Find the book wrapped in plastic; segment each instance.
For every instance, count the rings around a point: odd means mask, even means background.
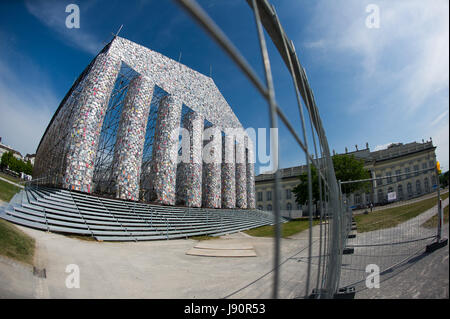
[[[152,80],[142,75],[136,77],[130,82],[122,110],[114,150],[112,179],[115,186],[114,192],[117,198],[132,200],[139,200],[139,182],[147,122],[154,85]]]
[[[70,132],[70,138],[68,154],[66,156],[66,165],[63,183],[63,186],[68,189],[81,191],[90,193],[92,189],[92,180],[94,168],[94,160],[96,155],[99,138],[104,116],[115,81],[120,69],[121,61],[117,56],[109,53],[103,53],[98,55],[92,68],[87,76],[86,82],[80,94],[77,108],[73,108],[76,112]]]
[[[246,162],[246,152],[244,136],[243,134],[239,134],[236,143],[236,207],[241,208],[247,208],[247,175],[246,171],[247,167]]]
[[[175,205],[176,199],[176,182],[177,160],[178,154],[177,149],[182,105],[181,101],[176,96],[168,95],[162,99],[158,108],[157,118],[155,128],[154,142],[152,152],[150,200],[166,205]]]
[[[235,137],[233,134],[229,134],[228,135],[226,131],[222,139],[223,143],[222,148],[223,152],[222,171],[222,208],[236,208],[236,192],[235,169]]]
[[[201,207],[202,203],[202,144],[204,125],[204,117],[196,112],[190,111],[184,115],[182,122],[185,135],[182,136],[182,152],[181,161],[178,167],[179,170],[177,180],[177,202],[188,207]]]
[[[203,150],[203,185],[202,198],[203,206],[209,208],[221,208],[222,201],[221,198],[221,189],[222,183],[221,174],[222,152],[222,135],[218,126],[214,125],[204,129],[204,136],[205,144]]]

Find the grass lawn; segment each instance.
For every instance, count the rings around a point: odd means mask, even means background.
[[[309,228],[309,219],[303,219],[301,220],[295,220],[291,221],[281,224],[281,236],[284,238],[303,231]],[[263,226],[245,231],[244,232],[252,236],[259,237],[274,237],[275,231],[275,226]],[[319,224],[319,220],[313,220],[313,226],[314,226]]]
[[[0,180],[0,200],[7,202],[9,202],[14,195],[15,194],[21,190],[22,189],[2,180]]]
[[[22,262],[32,265],[33,261],[35,245],[35,240],[20,230],[10,223],[0,218],[0,255],[2,255],[16,260]]]
[[[437,228],[438,223],[438,219],[437,215],[435,215],[429,219],[423,224],[421,225],[427,228]],[[446,206],[444,209],[444,224],[448,223],[449,219],[449,206]]]
[[[366,215],[358,215],[354,216],[358,228],[358,232],[360,233],[393,227],[403,222],[415,217],[436,205],[438,201],[434,197],[410,204],[392,208],[376,211]],[[447,198],[449,194],[447,193],[440,197],[443,199]]]
[[[2,172],[0,172],[0,177],[4,178],[10,181],[17,183],[21,182],[23,181],[19,178],[14,177],[10,175],[6,174]]]

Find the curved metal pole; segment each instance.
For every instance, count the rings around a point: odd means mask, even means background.
[[[274,146],[275,152],[273,161],[273,165],[275,170],[274,200],[275,206],[274,214],[275,222],[274,261],[273,259],[274,267],[274,275],[273,292],[272,296],[274,299],[278,298],[279,272],[280,247],[281,227],[280,221],[279,192],[280,181],[279,183],[278,156],[278,142],[272,134],[271,138],[271,142]],[[263,62],[265,73],[266,83],[268,90],[269,100],[268,98],[269,106],[270,124],[272,128],[277,129],[277,115],[275,99],[275,95],[269,57],[263,31],[258,8],[256,4],[256,0],[253,0],[253,8],[258,32],[258,36],[261,49],[261,54],[263,58]]]

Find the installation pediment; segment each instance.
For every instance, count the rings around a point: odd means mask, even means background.
[[[212,79],[178,62],[150,49],[126,39],[116,36],[110,44],[109,53],[117,56],[125,63],[137,72],[153,80],[155,84],[170,94],[175,96],[193,110],[204,116],[208,121],[224,129],[228,127],[237,128],[242,128],[241,124]]]

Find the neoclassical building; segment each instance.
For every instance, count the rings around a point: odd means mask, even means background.
[[[373,178],[383,178],[374,180],[368,192],[356,192],[348,197],[350,206],[361,206],[368,205],[371,201],[375,204],[380,204],[388,202],[388,193],[395,193],[396,201],[414,198],[436,190],[437,179],[435,170],[436,162],[435,147],[431,141],[414,142],[405,144],[399,143],[392,144],[386,149],[371,152],[367,143],[365,149],[345,152],[363,160],[365,168],[369,170]],[[294,167],[281,169],[281,186],[280,203],[283,216],[300,217],[305,208],[295,202],[295,196],[292,192],[293,188],[298,185],[300,175],[306,171],[306,166],[298,166]],[[269,211],[273,209],[273,194],[274,174],[260,174],[255,177],[256,189],[256,208]]]
[[[351,195],[349,199],[351,205],[365,205],[371,202],[376,203],[384,203],[388,202],[388,193],[395,193],[396,200],[404,200],[414,198],[433,191],[437,188],[436,163],[436,159],[435,148],[431,140],[420,143],[414,142],[405,144],[399,143],[390,144],[387,149],[371,152],[365,150],[353,152],[356,156],[364,159],[366,168],[370,171],[372,178],[377,179],[372,182],[372,191],[365,193],[356,193]],[[398,177],[391,177],[398,175]]]
[[[165,205],[182,205],[191,207],[226,208],[255,208],[254,187],[254,154],[252,141],[246,134],[241,124],[211,78],[163,55],[123,38],[115,36],[90,63],[75,82],[60,104],[45,132],[37,149],[33,178],[45,180],[46,185],[88,193],[107,194],[121,199],[150,201]],[[180,127],[184,130],[180,141]]]

